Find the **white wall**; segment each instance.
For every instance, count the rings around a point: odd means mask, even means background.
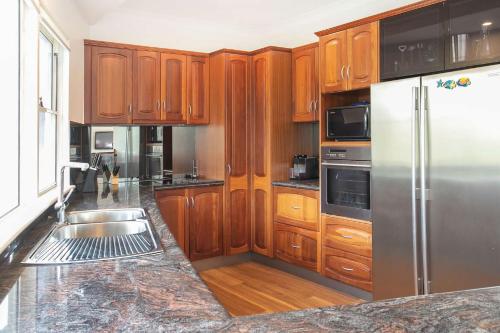
[[[70,73],[69,80],[69,119],[74,122],[83,123],[84,91],[84,49],[83,40],[89,35],[89,26],[81,15],[79,10],[75,5],[73,1],[67,0],[40,0],[41,6],[43,8],[69,41],[71,52],[69,68]]]
[[[56,201],[58,193],[57,187],[39,196],[37,183],[38,132],[38,77],[37,73],[38,63],[37,50],[39,13],[35,6],[30,5],[31,0],[21,0],[22,5],[26,6],[23,11],[25,18],[29,25],[21,25],[22,29],[21,43],[20,132],[20,205],[10,213],[0,219],[0,253],[7,246],[44,211]],[[79,72],[83,73],[83,51],[72,51],[70,59],[75,55],[76,61],[64,64],[64,73],[77,72],[77,75],[72,75],[72,89],[69,93],[69,78],[62,78],[62,86],[67,87],[62,99],[63,109],[68,110],[70,102],[75,109],[83,109],[83,74],[78,80]],[[66,6],[70,1],[49,1],[44,0],[47,10],[52,9],[49,16],[57,23],[59,30],[66,34],[65,28],[73,36],[79,35],[80,39],[70,39],[78,50],[83,33],[79,33],[77,27],[83,27],[81,18],[72,6]],[[60,121],[58,140],[61,144],[57,152],[59,167],[63,161],[69,161],[69,121],[68,114],[63,112]],[[68,185],[68,176],[65,184]],[[73,19],[75,26],[71,25]],[[83,114],[83,110],[78,112]]]

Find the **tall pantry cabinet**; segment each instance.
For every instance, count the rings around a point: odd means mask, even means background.
[[[297,151],[297,143],[300,127],[292,122],[291,83],[291,52],[277,49],[266,49],[262,52],[252,56],[252,103],[253,107],[251,121],[252,130],[251,137],[252,186],[251,190],[252,210],[252,248],[254,252],[268,256],[273,256],[273,216],[272,181],[288,179],[288,170],[291,165],[291,159]]]

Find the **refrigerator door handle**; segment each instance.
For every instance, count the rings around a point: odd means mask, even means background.
[[[422,103],[420,110],[420,131],[419,140],[420,162],[420,194],[421,200],[420,200],[421,242],[422,268],[423,276],[423,294],[430,294],[429,285],[428,255],[427,226],[427,199],[428,194],[426,183],[427,185],[427,175],[426,171],[427,165],[427,146],[428,137],[427,118],[429,110],[428,95],[428,87],[423,85]]]
[[[415,295],[421,294],[419,270],[418,267],[418,239],[417,216],[417,201],[420,196],[417,192],[419,189],[417,186],[417,148],[418,134],[419,130],[418,126],[418,122],[420,111],[420,87],[413,87],[412,91],[413,98],[411,120],[411,167],[412,205],[412,245],[413,263],[414,289]]]

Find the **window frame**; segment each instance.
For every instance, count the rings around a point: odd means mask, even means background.
[[[61,114],[60,109],[61,103],[59,90],[63,88],[60,84],[60,78],[62,70],[62,64],[59,60],[59,54],[62,50],[63,45],[58,41],[53,32],[46,26],[42,23],[39,24],[39,35],[38,44],[40,40],[40,34],[52,44],[52,58],[51,107],[41,106],[40,101],[40,45],[38,45],[38,73],[37,87],[38,95],[38,100],[37,104],[38,108],[37,119],[37,192],[39,197],[42,196],[57,187],[58,161],[58,152],[60,148],[60,143],[58,142],[61,123]],[[48,186],[43,188],[40,187],[40,113],[47,113],[55,116],[55,151],[54,160],[55,164],[54,173],[54,182]]]

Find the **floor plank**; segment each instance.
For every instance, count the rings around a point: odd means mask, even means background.
[[[270,267],[253,262],[247,262],[240,264],[207,270],[200,273],[201,277],[232,316],[239,316],[288,311],[316,307],[346,304],[355,304],[363,302],[362,300],[290,274]]]

